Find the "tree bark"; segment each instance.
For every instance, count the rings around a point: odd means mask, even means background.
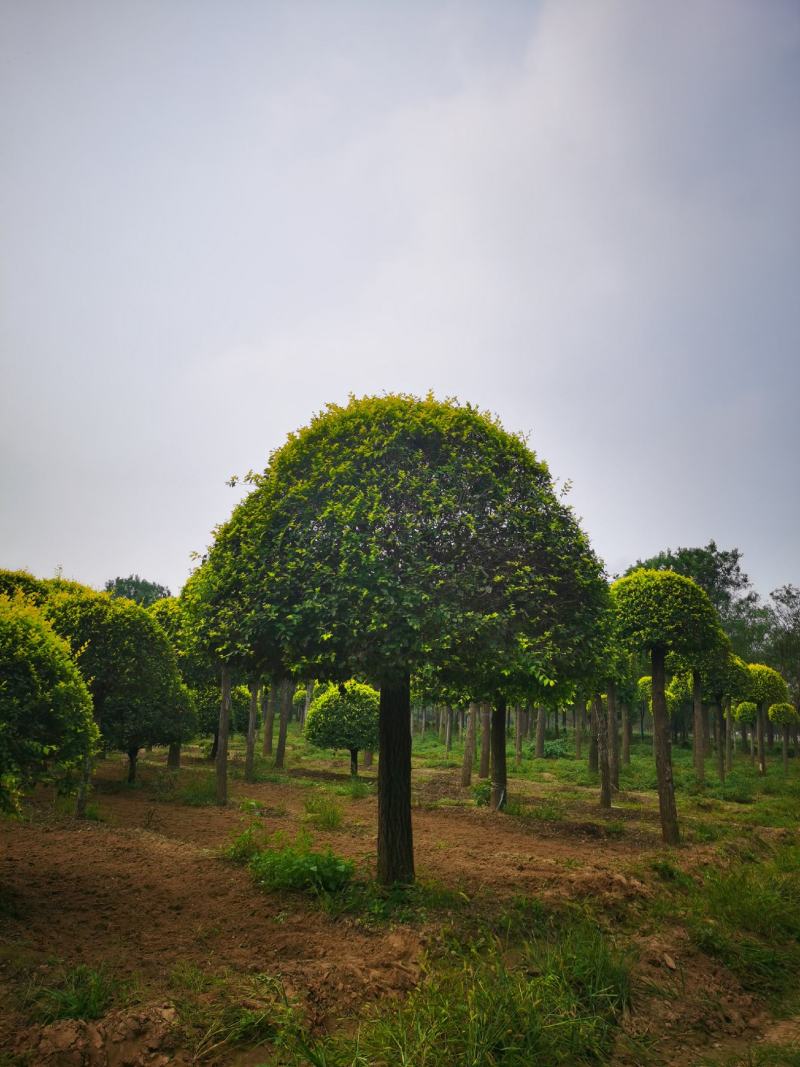
[[[784,774],[788,774],[788,755],[789,733],[789,727],[787,723],[782,726],[782,753]]]
[[[732,717],[731,697],[727,697],[725,701],[725,760],[726,772],[730,772],[732,769],[734,734],[734,725]]]
[[[351,777],[355,778],[358,774],[358,749],[349,749],[350,757],[350,771]]]
[[[208,758],[211,762],[215,762],[217,756],[219,744],[219,728],[217,722],[217,725],[213,732],[213,736],[212,743]]]
[[[364,755],[363,761],[363,765],[364,769],[368,769],[372,767],[373,763],[373,750],[365,750]]]
[[[177,770],[180,768],[181,758],[181,748],[182,746],[180,741],[175,741],[170,743],[168,750],[167,763],[167,768],[171,770]]]
[[[608,733],[608,760],[611,786],[613,790],[619,791],[619,735],[617,717],[616,687],[614,682],[609,682],[607,686],[607,711]]]
[[[598,738],[598,719],[595,708],[594,699],[590,705],[589,722],[589,741],[588,768],[590,772],[598,773],[599,767]]]
[[[448,705],[445,709],[445,751],[449,754],[452,748],[453,709]]]
[[[500,811],[506,806],[507,798],[506,734],[506,718],[507,702],[505,696],[499,694],[492,709],[491,730],[492,756],[491,806],[493,810]]]
[[[576,759],[580,760],[582,756],[582,750],[583,730],[585,714],[585,705],[582,699],[574,704],[575,712],[574,720],[575,722],[575,751]]]
[[[262,701],[265,705],[262,709],[264,713],[264,734],[262,744],[262,755],[267,756],[273,754],[273,743],[275,712],[278,699],[278,687],[276,683],[272,682],[267,689],[265,685],[265,701]]]
[[[216,756],[216,804],[224,807],[227,803],[227,770],[231,707],[231,672],[228,666],[224,664],[221,674],[221,689],[220,712],[218,731],[218,744]]]
[[[478,778],[485,779],[489,777],[490,765],[490,751],[491,741],[490,737],[491,717],[491,709],[489,703],[481,703],[481,745],[479,771]]]
[[[136,776],[139,746],[133,746],[128,748],[127,753],[129,761],[128,773],[127,780],[128,784],[134,784],[136,780]]]
[[[91,780],[93,764],[93,758],[91,753],[87,751],[84,757],[76,800],[74,815],[75,819],[84,819],[86,816],[86,811],[88,795],[91,784]]]
[[[715,706],[715,719],[717,726],[717,772],[721,783],[725,782],[725,764],[726,760],[725,739],[725,720],[722,700],[720,697]]]
[[[408,727],[410,711],[410,678],[407,672],[399,678],[383,679],[380,689],[379,725],[378,804],[377,880],[383,885],[398,883],[411,884],[414,880],[413,839],[411,813],[411,739]]]
[[[597,727],[597,745],[600,776],[600,807],[604,810],[611,810],[612,782],[609,737],[610,732],[609,721],[610,713],[604,708],[602,698],[598,695],[594,695],[592,708]]]
[[[279,733],[275,756],[275,768],[280,770],[284,767],[287,732],[289,719],[292,707],[295,684],[291,678],[285,678],[280,683]]]
[[[522,758],[522,707],[517,703],[514,712],[515,725],[514,736],[515,768],[519,769]]]
[[[765,704],[762,702],[758,704],[757,721],[758,748],[759,770],[760,775],[766,775],[765,727]]]
[[[537,710],[535,748],[535,758],[544,758],[545,728],[546,714],[544,706],[540,705]]]
[[[630,706],[627,700],[621,703],[622,733],[622,750],[621,757],[622,765],[627,766],[630,764],[631,731],[631,723]]]
[[[306,689],[302,714],[302,725],[304,726],[309,707],[312,701],[315,685],[314,679],[306,682]]]
[[[257,681],[250,681],[249,686],[250,698],[248,724],[246,743],[245,774],[245,780],[251,783],[254,779],[255,753],[256,733],[257,729],[259,685]]]
[[[693,670],[692,675],[693,727],[693,750],[694,768],[697,782],[701,785],[704,781],[704,767],[705,748],[702,697],[702,685],[701,676],[699,670]]]
[[[463,753],[461,776],[461,787],[467,787],[471,785],[472,770],[475,747],[476,719],[478,714],[478,703],[471,702],[468,709],[466,735]]]
[[[670,737],[665,692],[665,652],[663,648],[654,648],[652,652],[653,720],[656,764],[662,837],[666,844],[675,845],[680,841],[671,758]]]

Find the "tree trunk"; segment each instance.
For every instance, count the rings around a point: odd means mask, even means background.
[[[453,709],[448,705],[445,709],[445,751],[449,754],[452,748]]]
[[[177,770],[180,768],[181,758],[181,741],[175,741],[170,743],[168,750],[167,763],[167,768],[171,770]]]
[[[693,724],[693,755],[696,780],[701,785],[704,781],[704,774],[705,768],[704,763],[705,749],[703,721],[702,690],[702,682],[699,670],[693,670],[692,676]]]
[[[582,755],[583,728],[585,715],[585,706],[582,700],[576,702],[574,706],[575,738],[575,751],[576,759],[580,760]]]
[[[470,702],[468,710],[466,736],[463,753],[461,776],[461,787],[467,787],[471,786],[471,780],[475,746],[476,720],[478,713],[478,703]]]
[[[597,745],[600,776],[600,807],[604,810],[611,810],[612,783],[609,738],[610,731],[609,722],[610,713],[604,707],[602,699],[598,694],[593,699],[593,713],[597,726]]]
[[[127,780],[128,784],[134,784],[136,780],[136,775],[139,746],[128,747],[127,753],[129,761],[129,764]]]
[[[507,704],[505,696],[499,694],[492,709],[491,730],[492,756],[491,806],[493,810],[500,811],[506,806],[507,798],[506,736],[506,716]]]
[[[619,737],[617,717],[616,686],[614,682],[609,682],[607,686],[607,712],[608,734],[608,760],[611,786],[613,790],[619,791]]]
[[[306,689],[302,714],[302,724],[304,727],[309,707],[312,701],[315,685],[314,679],[306,682]]]
[[[722,699],[720,698],[715,706],[715,719],[717,726],[717,772],[721,783],[725,782],[725,764],[726,760],[725,739],[725,722]]]
[[[599,769],[598,738],[598,720],[595,708],[594,699],[591,703],[589,717],[589,741],[588,768],[590,772],[596,773]]]
[[[782,726],[782,753],[784,774],[788,774],[788,754],[789,732],[789,727],[787,723]]]
[[[627,700],[621,703],[622,733],[622,750],[621,757],[622,765],[627,766],[630,764],[631,731],[631,722],[630,707]]]
[[[218,746],[216,756],[216,804],[224,807],[227,803],[227,770],[231,707],[231,677],[230,668],[226,665],[222,667],[221,678],[221,690],[220,713],[218,729]]]
[[[766,775],[765,727],[765,704],[762,702],[758,704],[757,722],[759,770],[760,775]]]
[[[522,758],[522,711],[521,707],[518,703],[515,707],[514,715],[515,723],[514,738],[515,768],[519,769]]]
[[[772,720],[766,715],[766,726],[767,744],[771,751],[774,744],[774,725]]]
[[[653,718],[656,764],[662,837],[666,844],[676,845],[680,841],[671,758],[669,727],[665,693],[665,651],[660,648],[653,648],[652,655]]]
[[[258,707],[259,685],[257,681],[250,681],[249,686],[250,698],[249,707],[248,726],[246,740],[245,773],[245,780],[251,783],[254,779],[255,747],[258,716]]]
[[[77,820],[86,818],[86,810],[89,788],[90,790],[93,764],[93,758],[91,752],[87,751],[83,760],[75,807],[74,816]]]
[[[544,758],[545,729],[546,715],[544,706],[540,705],[537,710],[535,748],[535,756],[537,759]]]
[[[732,706],[731,698],[727,697],[725,701],[725,760],[726,772],[730,772],[732,769],[734,734],[734,725],[732,717]]]
[[[411,813],[411,739],[408,727],[410,711],[410,676],[406,673],[402,677],[383,681],[380,688],[379,725],[378,803],[377,879],[383,885],[398,883],[411,884],[414,880],[413,839]]]
[[[373,750],[365,750],[364,755],[363,761],[363,765],[364,769],[368,769],[372,767],[373,763]]]
[[[491,715],[491,710],[490,705],[486,703],[481,703],[481,745],[479,771],[478,778],[485,779],[489,777],[490,763],[490,751],[491,741],[490,737]]]
[[[358,749],[349,749],[350,757],[350,771],[351,777],[355,778],[358,774]]]
[[[709,756],[711,752],[710,719],[708,706],[701,703],[701,715],[703,726],[703,734],[704,746],[703,748],[704,756]]]
[[[273,743],[275,712],[278,699],[278,685],[273,681],[268,688],[265,685],[264,694],[266,699],[262,701],[264,717],[264,734],[262,744],[262,755],[267,756],[273,754]]]
[[[285,678],[280,683],[279,733],[275,756],[275,768],[280,770],[284,768],[287,733],[289,719],[292,708],[295,683],[291,678]]]

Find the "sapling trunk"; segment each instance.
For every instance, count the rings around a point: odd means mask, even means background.
[[[663,648],[654,648],[651,653],[652,661],[652,689],[654,740],[662,837],[665,843],[674,845],[680,842],[671,758],[669,727],[665,693],[665,652]]]
[[[489,777],[490,765],[490,757],[491,739],[490,735],[491,717],[491,710],[490,705],[486,703],[481,703],[481,745],[479,771],[478,778],[485,779]]]
[[[499,695],[492,710],[491,729],[492,758],[491,793],[491,806],[493,810],[501,810],[506,806],[507,798],[506,736],[506,700],[504,696]]]
[[[220,711],[218,731],[218,744],[216,756],[216,803],[220,806],[225,806],[227,802],[227,771],[231,705],[231,675],[230,668],[226,665],[222,667],[221,678],[221,688]]]
[[[469,787],[471,783],[472,769],[474,757],[475,744],[476,722],[478,711],[478,703],[470,702],[467,717],[466,736],[463,753],[461,775],[461,787]]]
[[[136,780],[136,775],[139,747],[137,746],[128,747],[127,754],[129,761],[127,780],[128,784],[134,784]]]
[[[255,681],[250,681],[249,686],[250,695],[248,725],[246,743],[245,774],[245,781],[252,782],[254,778],[256,733],[257,729],[259,684]]]
[[[411,814],[411,737],[408,728],[410,709],[410,676],[406,673],[399,677],[383,680],[380,690],[379,725],[378,804],[377,878],[382,885],[398,883],[411,884],[414,880],[413,840]]]

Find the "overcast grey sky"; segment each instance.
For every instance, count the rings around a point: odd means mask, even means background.
[[[611,572],[669,545],[737,544],[760,591],[800,578],[800,4],[793,0],[571,0],[454,2],[207,0],[2,0],[0,34],[0,217],[2,252],[0,303],[0,564],[50,576],[55,568],[92,585],[133,571],[178,590],[215,523],[226,519],[241,493],[224,485],[231,474],[264,467],[269,452],[328,401],[388,390],[456,396],[497,412],[508,429],[525,431],[556,477],[574,481],[570,499]]]

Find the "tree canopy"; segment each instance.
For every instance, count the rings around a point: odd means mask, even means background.
[[[331,683],[315,696],[309,707],[305,724],[305,734],[308,741],[321,748],[345,749],[351,753],[351,771],[356,772],[355,754],[360,750],[372,750],[378,747],[378,729],[379,695],[373,688],[355,681],[344,683]]]
[[[130,599],[144,607],[148,607],[163,598],[170,597],[171,593],[167,587],[140,577],[137,573],[125,577],[117,577],[109,580],[105,583],[104,590],[112,596]]]

